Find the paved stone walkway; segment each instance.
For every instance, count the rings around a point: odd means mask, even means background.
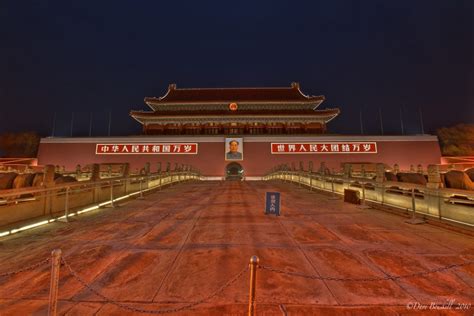
[[[212,293],[247,266],[250,256],[257,255],[262,265],[307,275],[341,278],[375,278],[421,272],[474,259],[474,238],[430,225],[409,225],[399,216],[373,209],[365,210],[291,184],[279,182],[195,182],[175,186],[147,196],[145,200],[133,200],[118,208],[91,212],[77,217],[70,223],[55,223],[0,240],[0,274],[46,259],[53,248],[61,248],[68,263],[87,282],[101,293],[122,304],[148,310],[170,309],[186,305]],[[362,281],[309,279],[258,269],[257,306],[258,315],[334,315],[338,314],[391,315],[436,312],[429,308],[432,303],[440,307],[448,302],[474,304],[474,264],[446,271],[395,280]],[[45,315],[47,311],[49,283],[49,264],[34,270],[0,278],[0,315]],[[139,315],[106,302],[81,285],[63,266],[61,271],[59,311],[61,315]],[[240,279],[208,302],[172,315],[245,315],[247,310],[249,274],[247,271]],[[282,191],[282,217],[264,216],[263,209],[265,191]],[[441,310],[441,314],[474,314],[474,307],[463,311],[453,308]]]

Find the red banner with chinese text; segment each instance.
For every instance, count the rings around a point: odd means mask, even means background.
[[[113,155],[114,154],[171,154],[169,155],[178,154],[198,154],[198,143],[133,143],[131,144],[96,144],[96,154],[98,155],[109,154]]]
[[[324,142],[320,143],[271,143],[271,153],[274,154],[326,154],[324,153],[337,154],[361,153],[372,154],[377,153],[377,146],[376,142]]]

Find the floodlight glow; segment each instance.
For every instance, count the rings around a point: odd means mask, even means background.
[[[39,222],[24,226],[17,229],[12,229],[10,232],[11,234],[33,228],[44,225],[49,223],[49,220],[45,220],[40,222]]]
[[[42,221],[21,227],[20,228],[12,229],[8,231],[0,232],[0,237],[8,236],[9,235],[37,227],[50,223],[55,222],[61,219],[65,219],[67,215],[61,215],[63,216]],[[111,200],[100,203],[97,205],[83,209],[74,213],[69,213],[67,217],[77,216],[77,215],[96,210],[103,206],[111,204]],[[112,200],[114,202],[126,199],[135,195],[139,195],[141,193],[153,190],[162,186],[157,186],[155,187],[146,189],[132,193],[116,198]],[[174,181],[174,183],[179,181]]]

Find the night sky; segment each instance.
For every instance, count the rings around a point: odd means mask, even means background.
[[[93,118],[92,136],[107,135],[107,117],[112,113],[111,135],[141,134],[141,126],[127,114],[132,109],[149,109],[143,101],[144,96],[163,96],[170,82],[182,87],[228,87],[289,86],[292,81],[298,81],[304,94],[325,95],[327,100],[320,107],[340,107],[342,114],[328,125],[333,133],[360,134],[359,114],[362,110],[365,133],[380,134],[379,107],[382,113],[385,134],[400,134],[400,109],[402,109],[406,134],[420,133],[419,108],[423,115],[425,132],[434,132],[437,128],[458,123],[474,123],[474,0],[344,1],[129,1],[33,1],[3,0],[0,4],[0,132],[36,131],[45,137],[51,134],[54,112],[57,116],[55,136],[69,136],[71,117],[74,111],[73,136],[88,136],[90,114]]]

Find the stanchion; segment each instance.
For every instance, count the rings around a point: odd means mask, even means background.
[[[250,282],[249,301],[248,316],[253,316],[255,315],[256,295],[256,276],[257,266],[259,262],[259,261],[258,257],[254,255],[250,259]]]
[[[412,217],[404,222],[415,225],[424,223],[426,222],[422,219],[420,219],[416,218],[416,205],[415,194],[415,190],[413,187],[411,191],[412,201]]]
[[[381,195],[381,205],[384,205],[385,199],[384,194],[385,196],[385,186],[383,182],[381,185],[382,186]]]
[[[65,210],[64,219],[58,219],[58,221],[65,222],[69,222],[68,215],[69,217],[69,195],[70,187],[68,187],[66,188],[65,197]]]
[[[52,258],[51,263],[51,273],[50,288],[49,303],[48,316],[57,316],[57,301],[58,297],[59,275],[60,269],[61,253],[61,249],[54,249],[51,254]]]
[[[366,205],[365,201],[366,199],[365,182],[362,182],[362,198],[361,203],[358,207],[358,208],[363,209],[370,209],[371,207],[367,205]]]
[[[310,184],[309,182],[310,186],[310,191],[314,191],[313,190],[312,180],[313,178],[311,174],[309,174],[309,177],[310,181],[309,179]]]
[[[139,189],[140,193],[138,198],[136,198],[142,200],[144,199],[142,185],[142,179],[144,178],[140,177],[139,185]]]
[[[115,208],[120,207],[114,201],[114,180],[110,180],[110,203],[106,205],[102,206],[105,208]],[[118,181],[120,181],[119,179]]]
[[[332,178],[331,181],[331,193],[332,193],[330,198],[328,199],[331,200],[336,200],[340,199],[336,196],[335,192],[334,183],[334,178]]]
[[[112,179],[110,182],[110,207],[114,208],[115,207],[114,202],[113,188],[113,184],[114,186]]]

